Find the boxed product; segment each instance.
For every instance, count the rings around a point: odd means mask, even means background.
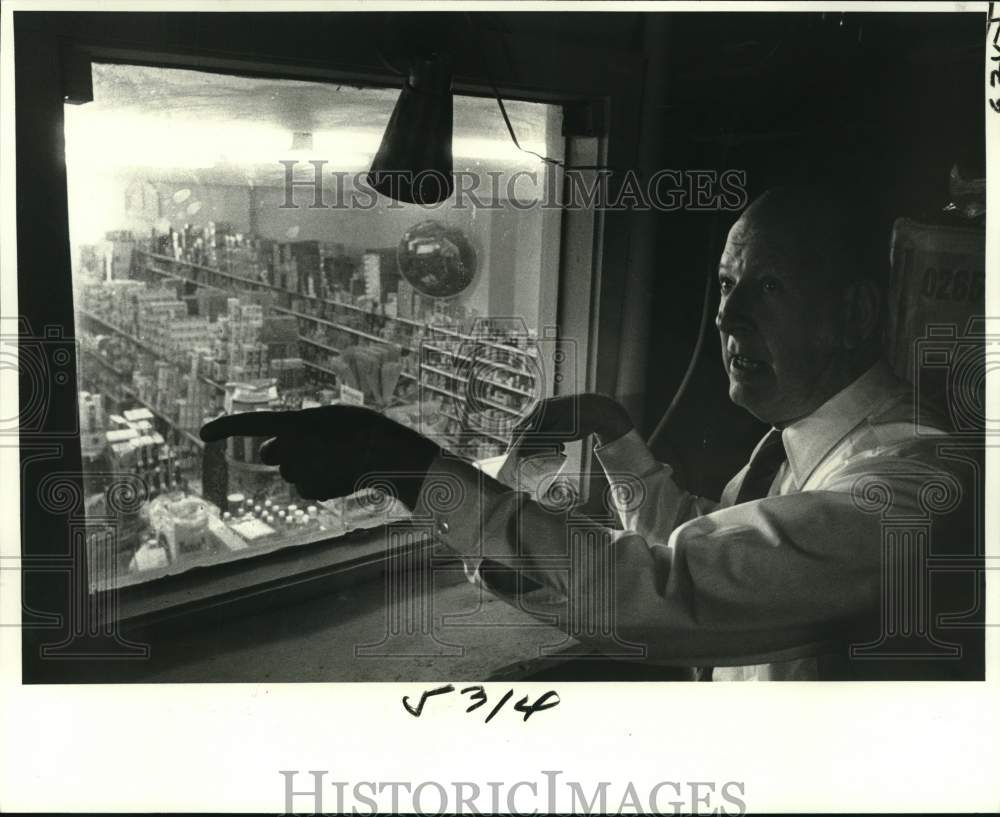
[[[920,385],[922,397],[943,408],[948,404],[948,379],[956,374],[960,352],[971,351],[966,334],[984,314],[985,274],[985,230],[979,226],[921,224],[910,219],[900,218],[893,224],[888,324],[885,339],[885,356],[898,375]],[[974,376],[970,368],[970,377],[957,378],[957,385],[973,389],[985,381]],[[969,363],[983,369],[984,359],[981,350],[978,359]],[[968,394],[961,400],[978,401],[983,395]],[[977,341],[970,341],[983,346],[982,328]]]

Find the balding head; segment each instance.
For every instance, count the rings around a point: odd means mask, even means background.
[[[782,425],[809,414],[863,372],[877,357],[882,284],[888,263],[888,240],[869,211],[870,203],[839,191],[808,187],[789,187],[772,189],[754,201],[731,229],[720,264],[721,299],[717,322],[733,400],[766,422]]]
[[[878,286],[884,286],[888,270],[888,231],[877,215],[870,198],[861,192],[840,187],[789,186],[772,188],[754,200],[741,216],[730,233],[730,239],[739,240],[754,232],[764,233],[773,252],[803,271],[825,276],[827,282],[836,287],[847,285],[860,280],[870,280]]]

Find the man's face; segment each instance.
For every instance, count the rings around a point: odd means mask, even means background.
[[[720,333],[723,360],[729,379],[729,397],[764,422],[781,425],[810,413],[848,383],[846,354],[840,336],[840,298],[822,268],[822,247],[804,250],[775,219],[762,217],[751,208],[731,229],[719,266],[720,302],[716,323]]]

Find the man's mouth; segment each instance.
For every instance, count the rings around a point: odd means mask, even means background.
[[[762,370],[765,366],[764,362],[742,355],[737,354],[731,356],[731,367],[742,371],[751,372]]]
[[[736,379],[748,379],[753,378],[762,374],[766,371],[767,365],[764,361],[741,354],[730,354],[729,364],[730,374]]]

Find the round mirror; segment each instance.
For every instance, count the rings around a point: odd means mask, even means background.
[[[461,230],[435,221],[424,221],[410,228],[403,236],[397,248],[397,260],[401,275],[420,294],[436,298],[452,297],[464,291],[474,280],[477,264],[477,258],[474,248]]]

